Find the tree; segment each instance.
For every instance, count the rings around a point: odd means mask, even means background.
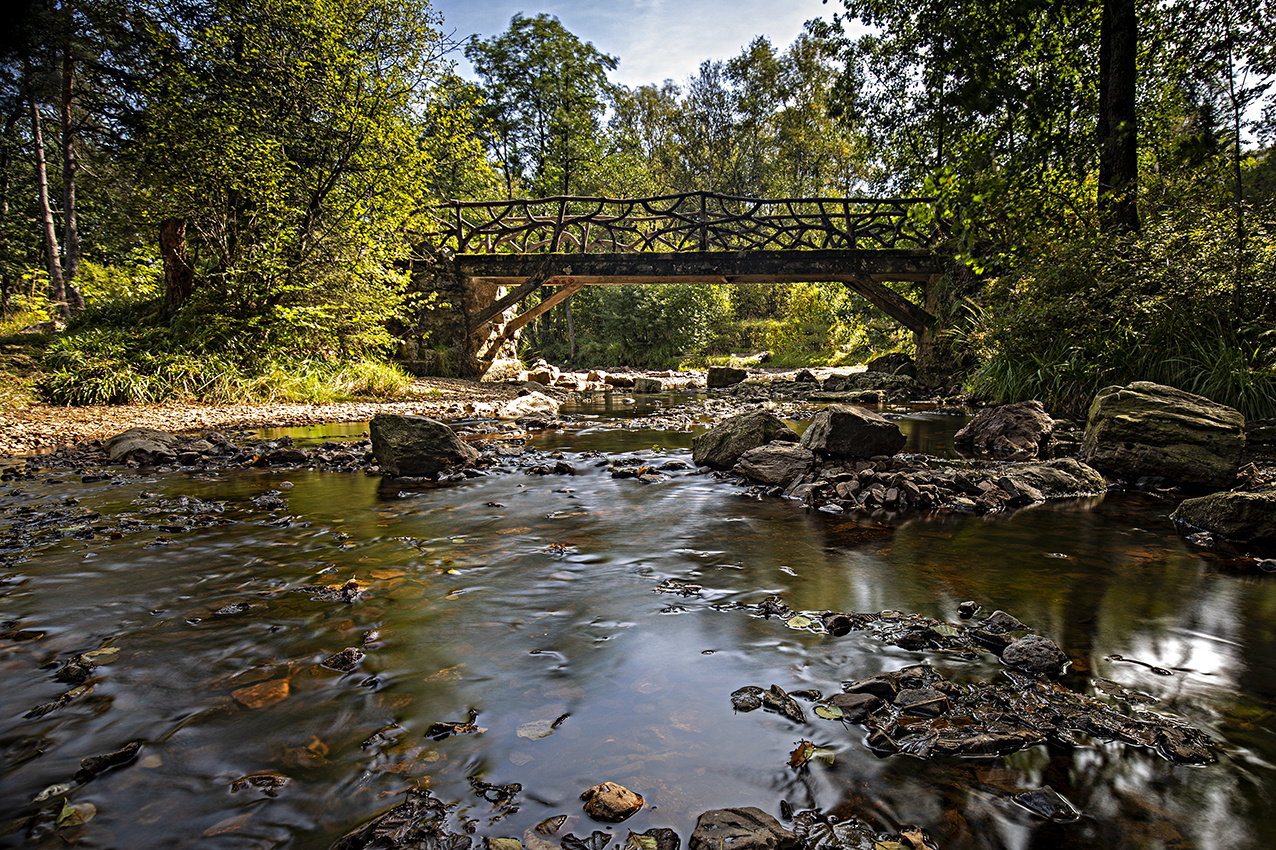
[[[617,66],[618,60],[597,50],[591,43],[583,43],[554,17],[544,13],[528,19],[517,13],[504,34],[483,41],[474,36],[464,51],[484,83],[484,116],[488,121],[487,142],[505,176],[507,194],[512,197],[517,190],[539,195],[573,194],[587,165],[602,156],[597,141],[607,96],[614,90],[606,75]]]
[[[175,219],[185,226],[196,283],[182,326],[199,345],[233,348],[242,353],[344,351],[385,339],[379,323],[395,303],[400,276],[393,265],[407,254],[406,229],[414,228],[426,202],[433,167],[422,143],[419,114],[438,60],[439,36],[427,5],[386,0],[332,0],[319,6],[302,0],[156,0],[146,75],[139,88],[141,108],[130,153],[143,178],[153,224]],[[171,225],[174,257],[183,251],[176,222]]]

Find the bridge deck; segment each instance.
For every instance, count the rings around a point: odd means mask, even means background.
[[[516,287],[513,292],[470,320],[475,328],[542,286],[570,287],[573,292],[586,285],[681,283],[732,283],[841,282],[914,331],[920,331],[934,322],[930,314],[881,283],[887,280],[925,282],[944,271],[941,260],[931,251],[902,250],[817,250],[592,254],[461,254],[454,257],[458,271],[467,278]]]

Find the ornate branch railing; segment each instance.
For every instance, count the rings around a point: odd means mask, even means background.
[[[494,201],[446,201],[437,208],[443,245],[458,253],[609,253],[822,249],[930,249],[936,242],[934,231],[910,218],[910,210],[934,201],[930,198],[825,198],[759,199],[695,192],[640,199],[618,199],[568,196]]]

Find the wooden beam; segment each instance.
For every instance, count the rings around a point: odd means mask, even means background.
[[[857,276],[839,279],[846,287],[857,293],[912,331],[919,333],[934,323],[935,317],[923,309],[884,285],[870,278]]]
[[[544,313],[584,288],[584,283],[576,282],[564,285],[542,302],[516,317],[506,324],[502,335],[507,339],[514,333]]]
[[[482,361],[491,361],[500,349],[516,332],[536,318],[584,288],[585,284],[580,282],[574,282],[563,286],[539,304],[513,319],[505,325],[500,335],[489,341],[484,351],[476,358]]]
[[[469,332],[473,332],[514,304],[518,303],[545,283],[550,274],[549,259],[547,254],[544,259],[540,261],[539,266],[525,282],[488,307],[483,309],[470,321]]]

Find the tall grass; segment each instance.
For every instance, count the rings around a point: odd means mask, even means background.
[[[51,345],[44,360],[50,372],[41,389],[46,401],[66,405],[147,404],[179,401],[209,403],[262,402],[294,402],[327,403],[370,397],[384,398],[401,394],[411,383],[413,378],[396,365],[372,361],[272,360],[250,366],[219,355],[171,348],[162,329],[128,331],[101,327],[59,339]]]

